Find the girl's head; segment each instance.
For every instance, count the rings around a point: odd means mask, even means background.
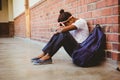
[[[67,25],[66,23],[68,23],[72,17],[72,14],[68,12],[65,12],[62,8],[59,13],[60,13],[58,19],[59,24],[60,23],[64,23],[62,24]]]
[[[64,12],[64,10],[62,8],[59,13],[60,13],[59,17],[58,18],[58,22],[62,22],[67,20],[68,18],[72,16],[72,14],[68,12]]]

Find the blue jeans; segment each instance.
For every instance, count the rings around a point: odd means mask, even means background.
[[[69,32],[64,32],[66,33],[62,33],[54,34],[50,40],[42,50],[44,53],[48,53],[50,57],[51,55],[51,57],[63,46],[67,53],[68,53],[71,57],[74,50],[75,50],[78,44],[77,42]]]

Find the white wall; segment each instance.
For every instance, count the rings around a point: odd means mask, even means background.
[[[13,21],[13,2],[12,1],[14,0],[8,0],[8,17],[9,21]]]
[[[25,11],[25,0],[13,0],[13,17],[15,18]],[[29,5],[30,7],[37,3],[37,2],[42,1],[44,0],[29,0]]]
[[[0,10],[0,22],[4,22],[13,21],[14,17],[15,18],[25,11],[25,0],[2,0],[2,10]],[[30,7],[34,5],[35,4],[40,1],[45,1],[43,0],[29,0],[29,5]]]
[[[0,10],[0,22],[8,22],[8,1],[6,0],[2,0],[2,10]]]
[[[29,0],[29,5],[30,7],[37,3],[38,2],[43,0]]]
[[[18,16],[25,11],[25,5],[24,7],[25,3],[24,5],[25,1],[23,0],[13,0],[13,16],[14,18]]]

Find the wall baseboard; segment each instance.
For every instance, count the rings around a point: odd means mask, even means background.
[[[8,22],[0,22],[0,37],[13,37],[14,35],[14,22],[12,21]]]

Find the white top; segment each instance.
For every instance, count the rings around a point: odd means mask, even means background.
[[[81,19],[76,20],[72,25],[76,26],[78,28],[75,30],[70,31],[71,34],[78,43],[82,43],[88,36],[89,35],[89,31],[87,23],[85,20],[80,18]]]

